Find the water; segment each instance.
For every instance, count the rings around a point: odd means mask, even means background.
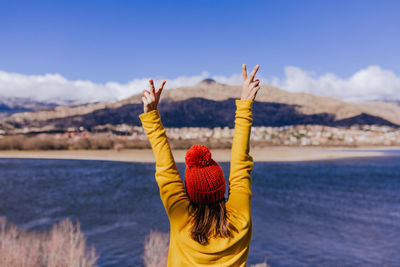
[[[248,263],[253,264],[266,260],[272,267],[279,266],[400,266],[400,154],[392,152],[391,156],[375,158],[311,162],[283,163],[255,163],[253,173],[253,234]],[[168,232],[169,226],[168,220],[159,198],[158,188],[154,179],[154,164],[68,160],[0,159],[0,215],[22,227],[37,230],[48,230],[55,223],[68,217],[79,220],[90,245],[94,244],[99,255],[99,266],[143,266],[142,257],[144,236],[152,229]],[[221,163],[226,177],[229,172],[229,163]],[[178,164],[181,174],[184,170],[184,164]]]

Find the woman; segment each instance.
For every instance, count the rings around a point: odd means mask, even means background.
[[[151,90],[144,90],[142,99],[144,104],[144,113],[139,115],[143,126],[152,146],[156,161],[156,170],[155,177],[160,190],[160,196],[170,221],[170,240],[168,260],[168,266],[201,266],[205,265],[224,266],[245,266],[248,254],[252,231],[251,206],[251,179],[250,174],[253,167],[253,160],[249,153],[249,142],[252,120],[252,104],[260,87],[260,81],[254,79],[259,66],[255,67],[248,78],[247,74],[246,65],[243,65],[243,86],[240,100],[236,100],[235,130],[231,154],[231,164],[229,180],[229,193],[227,202],[224,197],[226,187],[223,173],[220,167],[212,158],[208,148],[200,145],[195,145],[188,150],[185,157],[186,167],[184,184],[175,163],[157,108],[161,93],[166,82],[156,91],[152,80],[149,81]]]

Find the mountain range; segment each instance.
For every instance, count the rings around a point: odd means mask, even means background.
[[[51,102],[45,102],[35,101],[28,98],[10,98],[0,97],[0,118],[4,118],[16,113],[29,112],[37,111],[42,110],[51,110],[57,106],[59,105]]]
[[[343,127],[365,124],[372,125],[385,125],[395,127],[400,126],[400,105],[395,102],[384,102],[352,103],[333,98],[317,96],[304,93],[293,93],[268,85],[262,85],[253,106],[253,126],[280,126],[304,124],[313,124]],[[18,132],[25,128],[29,131],[64,131],[68,128],[78,128],[82,127],[92,131],[96,126],[109,124],[113,125],[122,124],[141,125],[138,116],[144,111],[140,93],[125,99],[120,101],[109,103],[104,102],[64,106],[60,105],[41,103],[29,103],[30,105],[15,105],[7,111],[7,105],[0,106],[0,113],[4,110],[3,117],[0,121],[0,129],[12,132]],[[160,113],[165,127],[233,127],[235,107],[235,99],[240,98],[241,86],[234,86],[218,83],[208,78],[197,85],[172,89],[164,89],[159,106]]]

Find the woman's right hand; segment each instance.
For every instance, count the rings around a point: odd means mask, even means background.
[[[259,65],[256,65],[248,78],[247,73],[246,65],[244,63],[242,67],[243,78],[241,100],[254,100],[258,91],[260,88],[260,80],[256,79],[255,81],[254,79],[256,74],[259,68]]]
[[[150,111],[155,110],[158,108],[158,104],[160,99],[161,93],[166,82],[167,81],[163,81],[160,88],[156,91],[155,88],[154,83],[152,79],[149,80],[150,87],[150,91],[144,89],[142,98],[144,109],[144,113],[146,113]]]

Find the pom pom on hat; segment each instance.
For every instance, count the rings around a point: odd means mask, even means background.
[[[187,152],[185,158],[185,160],[187,167],[200,167],[200,168],[209,166],[212,163],[211,154],[210,150],[205,146],[201,145],[193,145]]]

